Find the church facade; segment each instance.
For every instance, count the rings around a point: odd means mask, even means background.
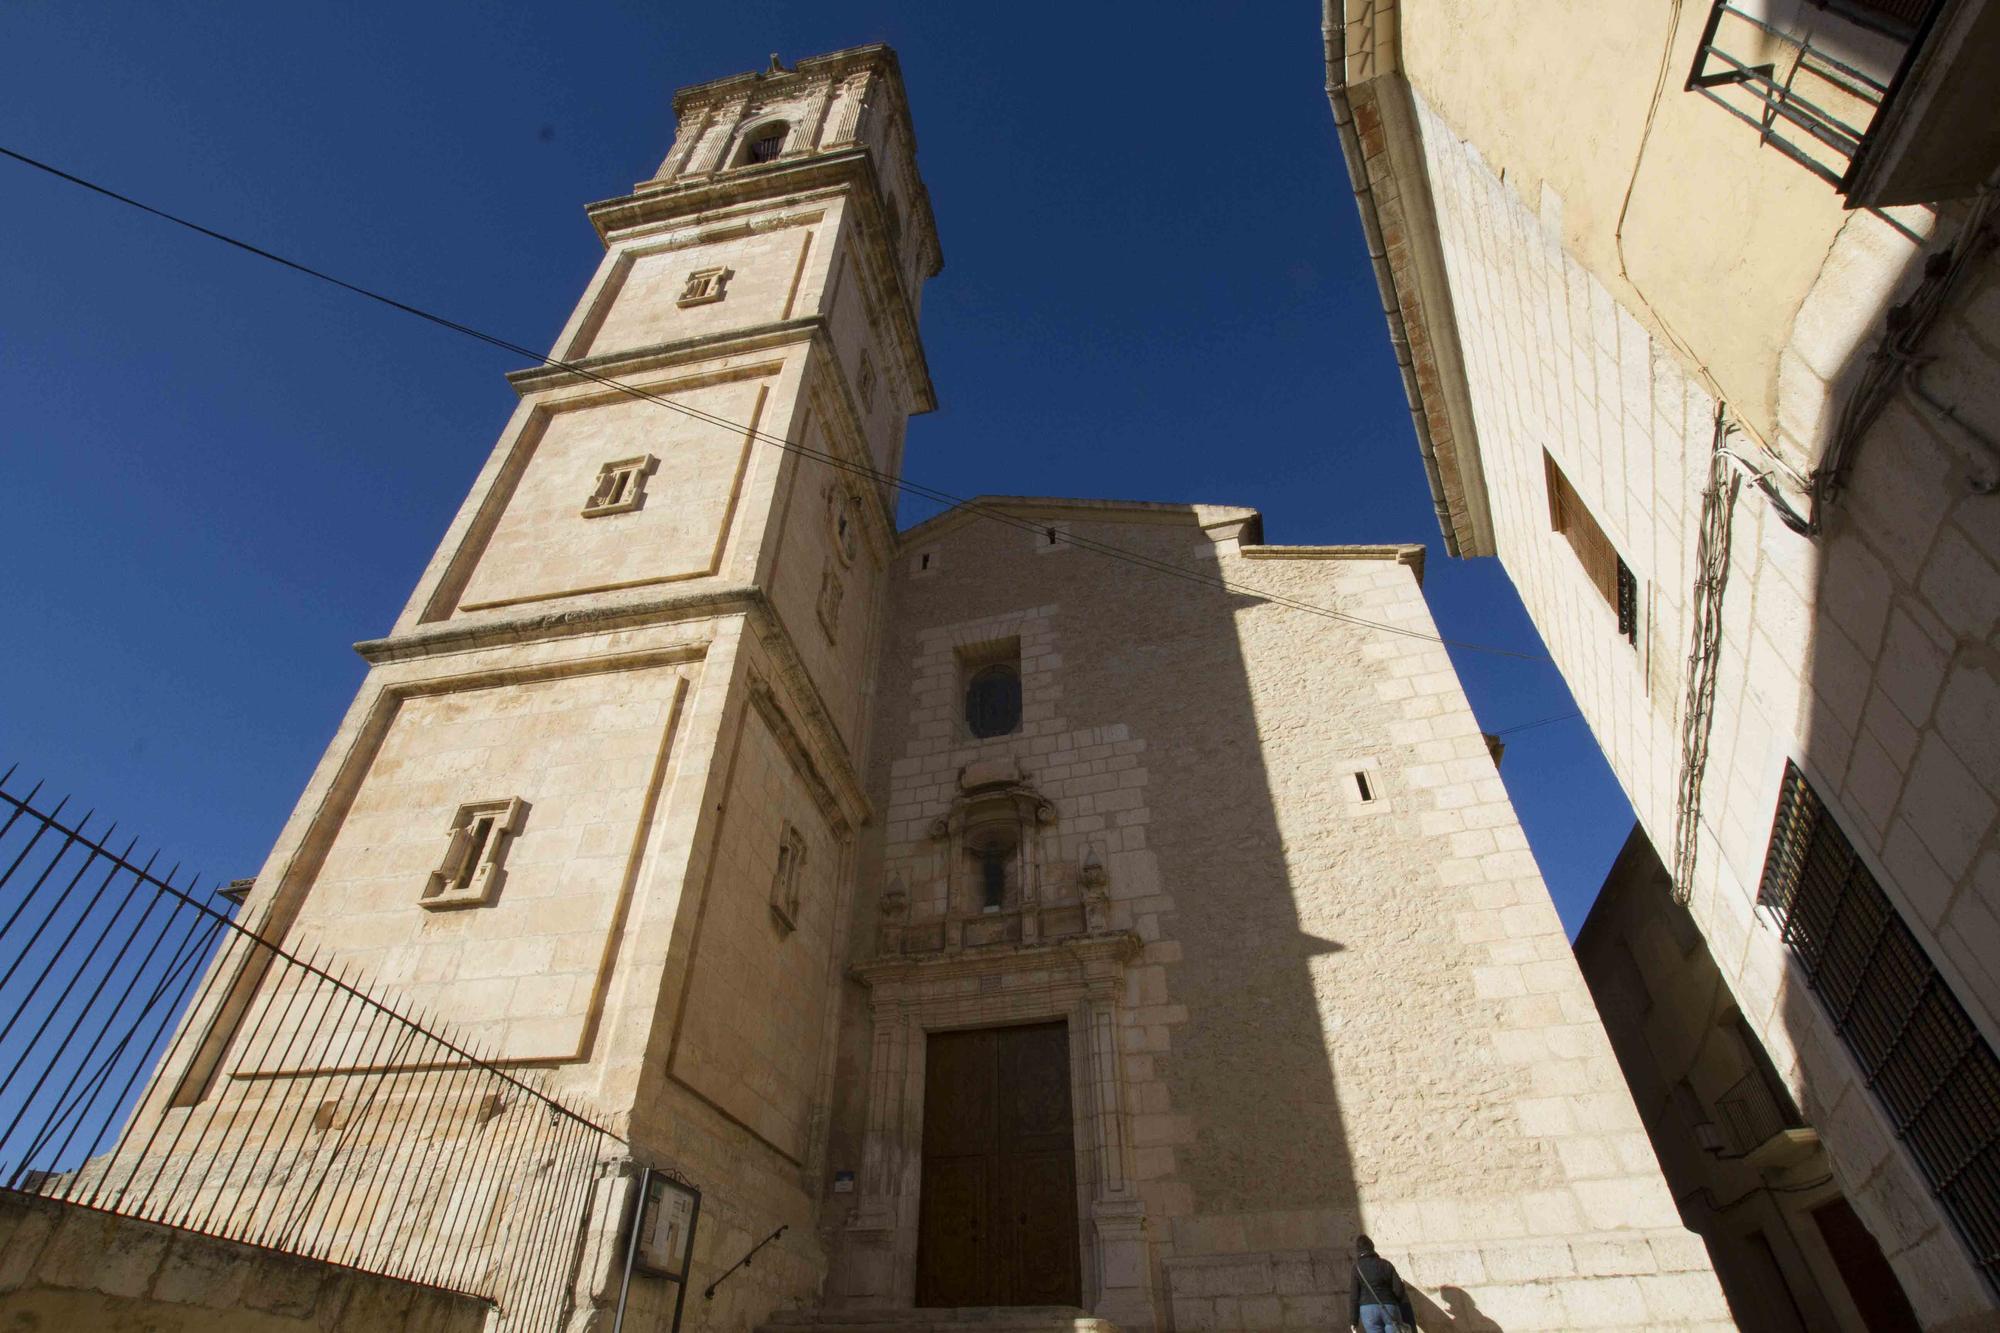
[[[869,46],[682,90],[677,138],[655,178],[589,210],[607,254],[545,366],[511,376],[521,401],[390,635],[358,645],[371,671],[250,895],[243,919],[292,949],[316,948],[474,1036],[503,1063],[534,1068],[629,1139],[636,1159],[681,1170],[703,1190],[692,1286],[698,1292],[781,1224],[786,1232],[686,1315],[691,1328],[918,1307],[1074,1307],[1127,1329],[1325,1328],[1346,1323],[1351,1238],[1365,1228],[1406,1273],[1426,1328],[1731,1328],[1701,1241],[1683,1227],[1488,749],[1422,598],[1420,546],[1273,547],[1248,508],[1009,497],[982,499],[900,532],[893,517],[906,419],[935,403],[917,326],[923,285],[943,262],[894,54]],[[576,1262],[573,1328],[597,1327],[618,1289],[616,1191]],[[634,1306],[647,1319],[671,1302],[641,1277]]]

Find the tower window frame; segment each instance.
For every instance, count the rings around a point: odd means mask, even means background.
[[[658,459],[649,454],[607,462],[600,467],[596,485],[581,511],[582,517],[593,518],[636,511],[644,505],[646,481],[658,468]]]
[[[877,381],[877,374],[868,350],[864,348],[861,352],[856,378],[856,394],[860,401],[864,412],[870,413],[874,412]]]
[[[782,934],[789,935],[797,930],[801,912],[803,889],[802,882],[807,855],[807,847],[803,834],[788,821],[782,825],[778,842],[776,863],[770,891],[770,908],[772,916]]]
[[[844,591],[844,585],[835,567],[830,563],[823,573],[822,582],[816,602],[816,615],[829,643],[837,642]]]
[[[791,131],[790,122],[781,119],[764,122],[748,129],[743,135],[736,163],[738,167],[761,165],[777,160],[784,155]]]
[[[860,552],[860,529],[862,524],[861,503],[858,496],[852,491],[836,486],[828,492],[828,513],[829,533],[834,548],[842,565],[851,565]]]
[[[690,271],[684,280],[683,289],[676,301],[677,306],[682,308],[718,302],[725,298],[727,281],[733,276],[733,271],[725,266],[711,266]]]
[[[486,906],[496,897],[505,873],[504,859],[513,837],[519,829],[528,804],[519,796],[493,800],[469,802],[458,806],[448,827],[447,849],[418,899],[421,906],[431,911]]]

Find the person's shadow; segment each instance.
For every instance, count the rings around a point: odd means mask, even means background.
[[[1443,1307],[1415,1288],[1408,1288],[1418,1327],[1424,1333],[1504,1333],[1501,1326],[1481,1312],[1471,1295],[1463,1289],[1452,1285],[1438,1288]]]

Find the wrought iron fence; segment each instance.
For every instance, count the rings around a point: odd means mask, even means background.
[[[571,1265],[603,1163],[625,1154],[624,1142],[516,1071],[506,1069],[430,1019],[420,1021],[327,960],[290,953],[231,919],[235,902],[175,868],[162,874],[107,828],[11,789],[11,768],[0,784],[0,1188],[487,1298],[510,1330],[557,1329],[566,1315]]]

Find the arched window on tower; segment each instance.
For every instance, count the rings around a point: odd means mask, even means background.
[[[786,122],[778,121],[755,127],[746,136],[744,146],[738,165],[748,165],[766,163],[777,159],[783,151],[790,129]]]
[[[974,736],[982,738],[1001,736],[1015,731],[1021,723],[1022,693],[1019,670],[1010,664],[993,664],[981,668],[973,673],[967,685],[965,701],[966,720]]]

